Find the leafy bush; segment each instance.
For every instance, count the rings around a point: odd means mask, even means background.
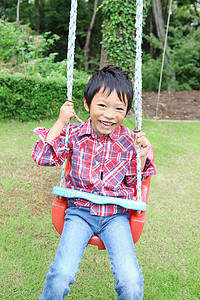
[[[54,118],[58,116],[60,107],[67,97],[67,81],[66,77],[67,61],[65,60],[59,63],[54,63],[56,53],[51,53],[47,55],[49,49],[59,37],[55,35],[50,36],[49,31],[41,35],[37,35],[26,25],[21,25],[14,23],[10,23],[0,18],[0,37],[1,41],[0,56],[0,62],[2,69],[0,73],[0,119],[10,119],[15,118],[23,121],[34,120],[38,120],[46,118]],[[83,95],[88,79],[88,74],[74,70],[73,97],[76,102],[75,107],[77,112],[83,109]]]
[[[200,33],[200,26],[197,29],[190,33],[186,36],[182,37],[178,45],[172,51],[171,55],[173,62],[173,67],[176,77],[175,75],[176,82],[178,86],[178,90],[184,90],[188,85],[188,89],[200,89],[200,84],[199,80],[200,76],[200,45],[199,41]]]
[[[169,32],[168,42],[169,46],[166,50],[166,54],[168,62],[165,61],[163,72],[162,83],[162,90],[167,90],[170,86],[170,90],[176,91],[185,90],[200,89],[199,79],[200,77],[200,45],[199,41],[200,31],[200,27],[190,32],[185,36],[183,35],[182,31],[183,29],[179,27],[170,27]],[[159,83],[160,73],[162,61],[162,54],[155,59],[150,59],[150,55],[145,54],[143,58],[143,89],[146,91],[150,91],[153,89],[158,89]],[[157,38],[152,35],[151,37],[145,36],[145,38],[153,44],[155,49],[162,49],[163,47]]]
[[[64,77],[49,79],[40,78],[35,76],[25,77],[21,74],[17,73],[13,75],[0,72],[0,119],[18,119],[23,121],[36,120],[49,119],[58,117],[60,106],[65,102],[67,93],[66,78]],[[77,113],[84,110],[83,103],[83,95],[88,79],[88,75],[82,72],[77,72],[75,69],[74,73],[73,90],[73,98],[76,102],[75,107]]]
[[[0,55],[0,63],[2,67],[10,70],[10,72],[17,72],[19,71],[27,76],[28,75],[34,75],[39,74],[45,77],[49,72],[52,67],[55,58],[58,53],[52,53],[49,55],[47,55],[50,48],[59,37],[58,35],[47,32],[41,35],[37,35],[33,32],[29,26],[25,25],[20,25],[16,23],[11,23],[4,20],[0,18],[0,38],[1,42]]]
[[[142,75],[143,78],[142,79],[143,90],[148,91],[156,90],[158,88],[159,84],[160,71],[162,60],[161,62],[161,57],[157,59],[151,59],[149,54],[143,56]],[[163,82],[162,88],[164,88],[164,79]],[[165,76],[165,72],[164,71],[163,77]]]

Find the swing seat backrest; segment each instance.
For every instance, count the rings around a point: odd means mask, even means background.
[[[55,228],[59,234],[61,234],[63,229],[65,215],[65,211],[67,208],[67,198],[58,196],[55,196],[55,197],[52,203],[52,220]],[[129,210],[130,215],[130,219],[129,219],[131,231],[133,239],[133,242],[136,243],[139,239],[142,233],[144,226],[146,218],[146,211],[137,212],[136,210]],[[141,191],[142,201],[146,203],[147,205],[147,201],[149,192],[151,177],[150,175],[146,180],[142,182],[141,189]],[[98,246],[98,249],[102,250],[106,248],[100,238],[96,235],[94,235],[89,241],[88,245],[89,244]],[[148,158],[152,161],[154,161],[154,152],[152,147],[148,154]],[[70,167],[68,160],[67,162],[66,169],[66,173],[69,171]],[[135,196],[137,196],[137,190],[135,185]]]

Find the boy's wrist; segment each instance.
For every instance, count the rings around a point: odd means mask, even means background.
[[[66,124],[65,123],[62,119],[58,118],[57,120],[51,128],[46,137],[46,142],[50,141],[54,139],[59,136]]]
[[[65,122],[63,119],[59,118],[58,118],[56,122],[57,126],[63,129],[69,122],[70,120],[70,118],[65,119]]]

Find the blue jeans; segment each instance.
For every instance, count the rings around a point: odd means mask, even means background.
[[[55,261],[51,264],[49,271],[47,271],[43,292],[38,300],[61,300],[69,293],[71,284],[74,284],[75,280],[75,276],[78,271],[79,263],[81,262],[84,251],[90,238],[96,233],[102,240],[108,252],[111,262],[111,267],[116,283],[115,289],[118,295],[117,300],[129,300],[137,299],[139,300],[143,298],[143,277],[137,261],[135,250],[131,235],[128,217],[129,217],[129,213],[110,216],[106,217],[102,217],[90,215],[89,208],[70,207],[66,211],[65,222],[58,249],[55,257]]]

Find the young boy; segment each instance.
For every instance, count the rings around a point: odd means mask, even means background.
[[[132,83],[121,69],[111,66],[107,66],[91,77],[84,94],[84,107],[90,114],[90,118],[81,124],[71,123],[69,129],[68,143],[65,147],[66,124],[74,117],[74,106],[72,102],[66,101],[61,108],[59,117],[51,129],[36,128],[35,132],[41,139],[35,143],[32,156],[35,161],[39,164],[48,166],[61,165],[66,158],[71,162],[71,170],[64,180],[64,186],[91,193],[122,198],[133,198],[136,179],[136,148],[141,146],[141,164],[143,181],[149,175],[157,174],[153,163],[146,157],[152,145],[143,133],[134,134],[131,130],[121,125],[132,104],[133,94]],[[75,282],[75,277],[85,249],[89,240],[94,234],[98,234],[107,249],[111,262],[111,267],[116,283],[115,289],[118,295],[118,299],[143,299],[143,277],[137,260],[129,224],[129,213],[126,209],[116,205],[100,205],[92,203],[84,199],[69,199],[66,213],[64,226],[59,246],[54,261],[47,272],[43,292],[39,299],[50,299],[54,300],[63,299],[70,292],[70,285]]]

